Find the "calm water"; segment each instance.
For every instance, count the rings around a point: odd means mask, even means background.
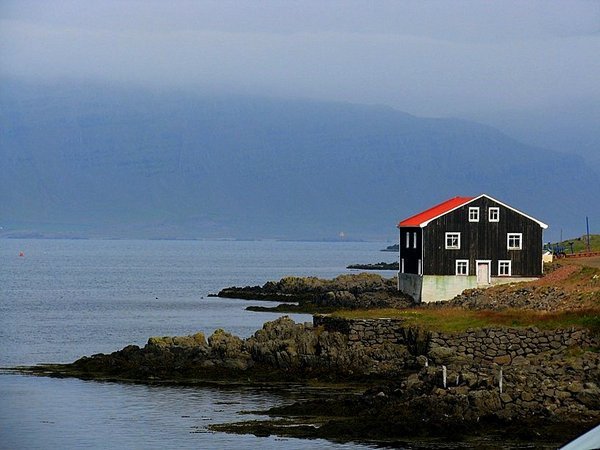
[[[393,260],[393,254],[377,252],[385,243],[337,243],[172,241],[0,240],[0,367],[7,367],[48,362],[70,362],[84,355],[113,351],[131,343],[144,345],[150,335],[183,335],[204,331],[207,335],[219,327],[245,337],[279,315],[244,311],[249,302],[206,297],[229,285],[261,284],[288,275],[331,277],[347,272],[344,268],[348,263]],[[265,409],[282,401],[280,394],[242,389],[221,389],[148,386],[33,377],[0,373],[0,448],[255,448],[344,448],[329,442],[231,435],[206,431],[209,424],[256,418],[261,416],[239,415],[240,411]],[[309,315],[292,315],[296,321],[311,321]]]

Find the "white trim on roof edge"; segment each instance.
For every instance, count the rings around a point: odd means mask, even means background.
[[[419,225],[420,228],[424,228],[426,226],[432,221],[459,208],[469,204],[483,197],[485,197],[507,208],[512,210],[537,223],[544,229],[548,229],[548,225],[508,205],[486,194],[482,194],[478,196],[449,210],[442,213],[424,222]]]

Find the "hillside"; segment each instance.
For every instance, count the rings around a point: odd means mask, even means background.
[[[579,158],[526,146],[489,127],[459,120],[419,118],[385,107],[260,98],[195,95],[183,92],[157,92],[97,85],[29,85],[4,79],[0,86],[0,208],[0,233],[6,237],[30,233],[128,237],[336,239],[342,230],[348,239],[394,237],[397,220],[452,196],[488,193],[570,234],[581,234],[586,213],[593,224],[600,223],[594,194],[600,191],[599,177]],[[560,184],[552,176],[561,167]]]
[[[582,235],[582,236],[565,240],[556,244],[556,246],[564,248],[567,255],[571,253],[571,248],[573,253],[579,253],[577,252],[587,251],[587,235]],[[600,234],[590,234],[589,242],[590,246],[589,251],[596,252],[600,251]]]

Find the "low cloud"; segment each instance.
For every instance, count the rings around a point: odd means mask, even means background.
[[[236,2],[127,2],[7,2],[0,10],[0,70],[3,75],[38,79],[65,78],[124,82],[159,87],[173,87],[202,90],[386,104],[410,112],[427,115],[451,115],[493,109],[521,108],[578,98],[600,98],[600,63],[599,4],[588,2],[553,3],[523,2],[489,4],[480,2],[443,3],[433,2],[336,2],[312,3],[278,2],[244,3]]]

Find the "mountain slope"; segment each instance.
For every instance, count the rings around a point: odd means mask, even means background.
[[[566,231],[579,234],[586,215],[598,214],[594,194],[600,192],[599,178],[579,159],[521,144],[491,128],[466,121],[419,118],[384,107],[257,98],[198,96],[182,92],[153,92],[135,89],[85,85],[34,86],[5,80],[0,91],[0,161],[0,224],[8,233],[15,230],[70,231],[97,236],[334,238],[342,230],[350,238],[394,237],[397,220],[452,196],[487,193]]]

